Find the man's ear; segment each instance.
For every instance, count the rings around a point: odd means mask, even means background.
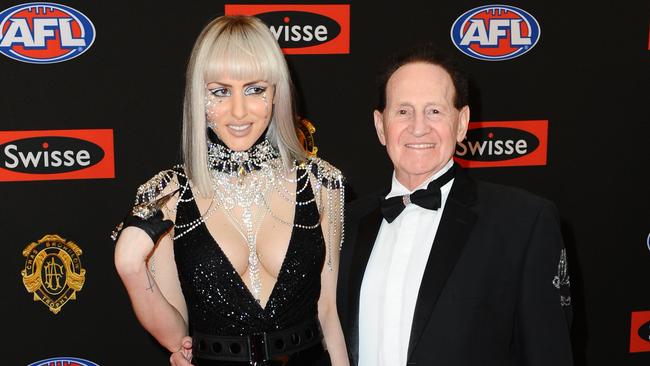
[[[458,120],[458,126],[457,130],[456,141],[459,142],[463,141],[466,135],[468,129],[468,125],[470,118],[470,109],[468,105],[462,107],[459,113]]]
[[[385,146],[386,144],[385,134],[384,131],[383,116],[382,112],[378,111],[379,110],[374,110],[373,115],[374,120],[374,124],[378,138],[381,144]]]

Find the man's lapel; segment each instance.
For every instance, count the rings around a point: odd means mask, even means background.
[[[352,254],[351,272],[349,277],[350,281],[349,286],[348,300],[350,316],[350,321],[349,328],[351,335],[350,340],[357,343],[348,345],[354,363],[358,362],[358,351],[359,319],[358,314],[359,310],[360,290],[366,267],[383,219],[379,207],[379,200],[377,199],[376,207],[366,215],[359,220],[358,232],[354,250]]]
[[[469,209],[476,198],[476,189],[474,183],[461,168],[456,167],[457,171],[454,182],[445,206],[422,279],[413,318],[408,353],[409,360],[425,328],[448,278],[463,250],[476,220],[476,214]]]

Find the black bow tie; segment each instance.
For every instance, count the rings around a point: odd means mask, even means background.
[[[382,199],[380,205],[381,211],[385,219],[390,223],[395,220],[409,203],[414,203],[421,207],[432,210],[437,210],[441,205],[441,193],[440,188],[454,178],[455,164],[449,170],[439,177],[429,183],[426,189],[420,189],[410,194]]]

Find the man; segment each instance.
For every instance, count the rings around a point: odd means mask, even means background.
[[[428,45],[421,45],[394,58],[380,81],[380,103],[374,114],[374,123],[379,140],[386,148],[394,167],[391,189],[353,202],[347,212],[346,239],[342,250],[337,294],[338,308],[352,364],[362,366],[434,365],[524,365],[563,366],[572,364],[569,330],[570,302],[566,261],[557,215],[552,203],[518,189],[474,181],[452,160],[456,144],[464,139],[470,117],[467,99],[467,80],[448,57]]]

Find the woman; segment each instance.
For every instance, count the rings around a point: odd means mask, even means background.
[[[116,245],[115,261],[118,272],[128,292],[139,321],[163,346],[172,352],[172,362],[180,364],[187,355],[181,344],[188,333],[192,336],[193,363],[199,365],[310,365],[322,358],[324,341],[333,365],[349,365],[336,308],[335,298],[339,248],[342,238],[343,200],[342,177],[339,171],[320,159],[308,158],[296,138],[289,72],[279,46],[266,26],[255,17],[225,16],[212,21],[202,32],[196,42],[189,63],[184,104],[183,141],[184,165],[160,173],[139,188],[135,207],[118,229],[122,230]]]

